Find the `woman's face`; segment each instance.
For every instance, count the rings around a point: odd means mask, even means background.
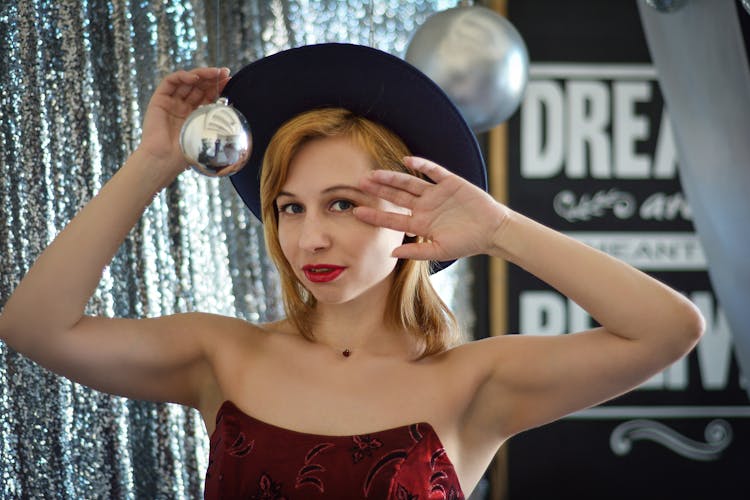
[[[370,206],[385,210],[405,212],[402,208],[365,193],[358,188],[360,178],[372,170],[373,164],[368,154],[346,137],[314,139],[302,147],[292,160],[286,180],[277,199],[279,240],[283,253],[300,281],[320,303],[342,303],[352,300],[377,287],[389,287],[391,282],[387,278],[394,269],[397,259],[390,256],[392,251],[403,242],[404,233],[369,225],[358,220],[351,211],[355,206]]]

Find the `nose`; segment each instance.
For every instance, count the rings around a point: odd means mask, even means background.
[[[329,232],[327,227],[325,221],[312,212],[308,212],[302,223],[299,239],[299,245],[302,250],[312,253],[316,253],[330,247],[331,241]]]

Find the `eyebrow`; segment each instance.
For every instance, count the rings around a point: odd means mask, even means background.
[[[347,185],[334,185],[323,190],[320,194],[326,194],[337,191],[353,191],[359,194],[365,194],[362,190],[353,186]],[[295,197],[296,195],[290,192],[284,191],[280,191],[277,196],[277,198],[282,196]]]

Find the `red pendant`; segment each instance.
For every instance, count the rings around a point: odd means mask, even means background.
[[[349,357],[351,355],[351,351],[349,349],[345,349],[342,353],[343,356],[345,357]]]

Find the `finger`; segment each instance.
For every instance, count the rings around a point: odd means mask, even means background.
[[[230,71],[228,68],[221,68],[209,67],[207,68],[197,68],[190,71],[181,70],[172,73],[165,77],[160,85],[159,91],[169,95],[176,95],[181,98],[189,93],[190,88],[197,85],[208,89],[212,84],[215,85],[217,81],[225,80],[229,77]]]
[[[393,250],[391,254],[394,257],[402,259],[421,260],[438,260],[435,256],[435,251],[436,251],[434,243],[430,242],[421,242],[417,243],[409,243],[401,245]]]
[[[195,107],[203,103],[208,93],[199,88],[194,87],[184,98],[187,103],[192,106]]]
[[[182,70],[167,75],[161,82],[156,91],[170,96],[174,95],[177,90],[185,84],[193,84],[201,78],[196,74],[192,74],[186,71]]]
[[[221,78],[218,83],[218,94],[222,92],[227,83],[231,80],[231,77],[227,76],[228,77]],[[219,95],[215,96],[215,97],[219,97],[217,96]]]
[[[190,85],[183,84],[177,87],[173,93],[173,97],[174,96],[180,99],[184,99],[194,91],[197,87]]]
[[[410,209],[413,209],[417,197],[410,193],[403,190],[394,188],[390,186],[375,182],[367,176],[360,180],[360,188],[367,193],[368,193],[390,202],[398,206]]]
[[[197,75],[199,79],[215,81],[219,79],[227,77],[230,73],[229,68],[207,67],[202,67],[200,68],[196,68],[189,71],[182,72],[178,72],[178,76],[183,77],[186,84],[196,79],[191,75]]]
[[[204,78],[200,78],[192,84],[186,84],[179,88],[178,92],[183,89],[186,90],[179,96],[184,98],[189,92],[196,88],[204,91],[206,95],[215,96],[220,92],[223,87],[228,81],[228,79]]]
[[[410,228],[411,216],[378,210],[371,207],[361,207],[356,207],[353,211],[354,215],[360,220],[371,225],[405,232],[413,232],[412,228]]]
[[[438,183],[454,174],[447,169],[431,161],[424,158],[413,156],[408,156],[403,159],[405,165],[417,171],[422,173],[435,182]]]
[[[231,78],[227,75],[218,79],[202,79],[197,82],[196,87],[203,91],[202,99],[198,101],[192,100],[196,104],[214,102],[221,94],[224,88]]]
[[[435,185],[414,175],[406,173],[379,169],[370,171],[367,177],[372,181],[382,184],[391,186],[410,193],[415,196],[421,196],[428,188]]]

